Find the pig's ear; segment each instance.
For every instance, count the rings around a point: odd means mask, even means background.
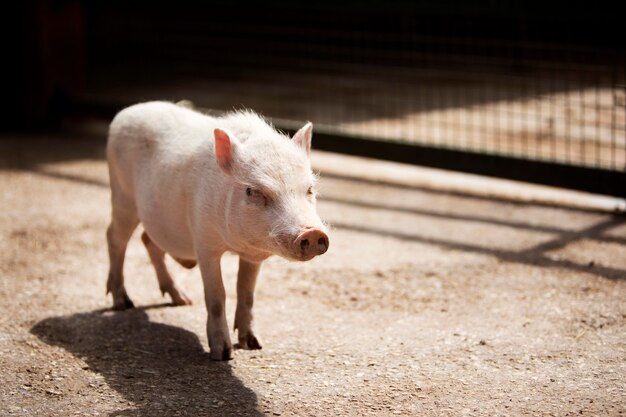
[[[223,171],[228,174],[232,174],[236,156],[240,143],[234,135],[228,133],[222,129],[216,128],[214,130],[216,159],[218,164]]]
[[[312,136],[312,130],[313,126],[311,122],[309,122],[296,132],[293,137],[294,142],[301,148],[306,152],[307,156],[309,156],[310,152]]]

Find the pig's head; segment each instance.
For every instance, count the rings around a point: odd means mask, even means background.
[[[316,177],[311,170],[310,155],[312,124],[308,123],[290,139],[272,130],[264,130],[260,133],[252,133],[242,142],[232,132],[221,129],[214,129],[216,161],[223,172],[232,178],[232,187],[226,206],[227,239],[237,247],[256,252],[276,254],[291,260],[307,261],[326,252],[329,246],[329,240],[326,228],[316,212]]]

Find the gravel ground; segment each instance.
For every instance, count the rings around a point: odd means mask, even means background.
[[[0,142],[0,392],[0,415],[47,416],[97,415],[120,416],[225,416],[548,415],[626,415],[626,218],[605,213],[504,200],[428,188],[387,185],[322,173],[319,212],[333,227],[329,253],[308,263],[292,263],[273,257],[263,267],[255,302],[257,329],[265,345],[261,351],[237,351],[233,361],[220,363],[209,361],[201,281],[197,268],[188,271],[169,261],[173,274],[195,304],[188,307],[171,307],[162,295],[137,231],[130,244],[126,264],[127,288],[138,309],[112,313],[105,291],[107,259],[104,233],[110,213],[107,169],[103,157],[104,142],[59,134],[4,138]],[[227,254],[223,260],[229,321],[234,319],[236,257]]]

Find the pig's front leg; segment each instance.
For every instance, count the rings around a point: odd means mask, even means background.
[[[254,333],[252,326],[253,318],[252,310],[254,301],[254,293],[256,281],[260,268],[261,263],[255,263],[244,260],[240,258],[237,282],[237,303],[234,327],[238,332],[239,347],[243,349],[261,349],[262,347]]]
[[[208,314],[207,325],[207,334],[209,343],[211,360],[229,360],[233,358],[233,350],[228,328],[225,311],[225,290],[223,284],[221,273],[220,262],[221,254],[210,256],[206,254],[198,254],[198,259],[204,286],[205,298],[206,306]]]

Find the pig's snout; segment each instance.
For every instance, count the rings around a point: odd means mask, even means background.
[[[294,243],[294,251],[299,254],[299,258],[303,260],[308,260],[318,255],[324,254],[328,250],[329,244],[329,239],[326,233],[319,229],[315,228],[306,228],[298,237]]]

